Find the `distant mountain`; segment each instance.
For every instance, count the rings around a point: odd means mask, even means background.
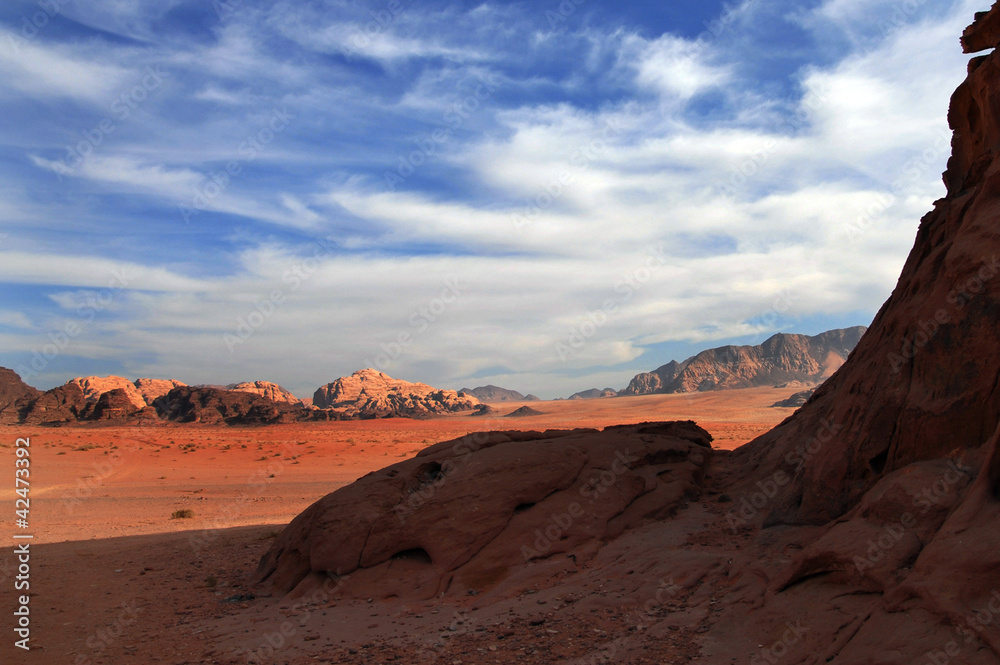
[[[594,388],[573,394],[568,399],[572,400],[581,399],[593,399],[617,396],[618,392],[611,388],[606,388],[602,390]]]
[[[457,392],[460,395],[468,395],[473,397],[484,403],[492,403],[512,401],[537,401],[540,399],[532,394],[524,395],[517,391],[502,388],[492,385],[488,385],[471,389],[464,388]]]
[[[850,328],[827,331],[815,336],[777,333],[758,346],[726,346],[704,351],[680,363],[673,361],[651,372],[637,375],[620,394],[627,395],[692,392],[777,385],[794,381],[806,383],[819,383],[826,379],[842,365],[867,329],[864,325]]]
[[[303,402],[281,386],[277,384],[266,381],[255,381],[228,385],[227,389],[232,391],[245,392],[262,396],[274,402],[288,403],[294,405],[302,405]]]
[[[476,410],[480,403],[478,399],[469,395],[460,395],[454,390],[441,390],[422,383],[412,383],[395,379],[374,369],[359,370],[348,377],[340,378],[318,389],[313,396],[313,404],[320,409],[334,409],[351,418],[394,417],[410,417]]]
[[[7,368],[0,367],[0,424],[10,424],[17,423],[20,417],[19,409],[26,406],[38,398],[42,394],[38,390],[24,383],[16,372]]]

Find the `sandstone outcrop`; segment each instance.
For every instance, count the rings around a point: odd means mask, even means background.
[[[29,424],[39,424],[48,425],[72,423],[85,416],[92,403],[88,402],[85,397],[80,385],[71,382],[45,392],[25,406],[22,412],[22,422]]]
[[[17,423],[21,417],[21,410],[25,408],[41,394],[38,390],[24,383],[16,372],[7,368],[0,367],[0,424],[10,424]]]
[[[112,390],[121,390],[127,395],[129,400],[138,410],[148,405],[146,401],[134,383],[126,378],[114,375],[105,377],[90,376],[71,379],[67,384],[74,384],[80,387],[86,401],[96,403],[103,394]]]
[[[236,391],[256,394],[275,402],[281,402],[294,405],[303,405],[303,402],[281,386],[277,384],[266,381],[255,381],[228,385],[227,389]]]
[[[443,592],[460,595],[493,587],[519,566],[535,561],[557,560],[568,569],[576,564],[564,555],[578,553],[643,522],[669,516],[699,492],[698,482],[712,455],[709,434],[690,421],[611,427],[603,431],[497,432],[469,436],[431,446],[414,457],[367,476],[322,498],[297,517],[280,535],[260,563],[256,580],[282,594],[321,586],[327,575],[352,576],[343,591],[366,597],[404,596],[429,599]]]
[[[139,378],[133,383],[139,392],[146,404],[151,406],[156,399],[165,395],[175,388],[186,386],[183,382],[171,379],[170,380],[143,378]]]
[[[189,423],[240,425],[261,425],[296,422],[300,420],[315,419],[322,415],[324,419],[330,415],[311,411],[302,406],[273,401],[254,393],[213,388],[198,388],[185,386],[176,388],[154,401],[154,406],[160,418],[174,422]]]
[[[318,389],[313,396],[313,404],[322,409],[332,409],[352,418],[413,417],[469,411],[476,409],[480,402],[475,398],[467,395],[463,396],[452,390],[440,390],[425,384],[398,380],[374,369],[366,369],[355,372],[351,376],[340,378]]]
[[[727,346],[706,350],[680,363],[672,361],[651,372],[637,375],[620,394],[625,395],[690,392],[769,386],[796,381],[815,384],[828,378],[841,366],[866,330],[862,325],[853,328],[833,330],[814,336],[790,334],[776,334],[757,346]]]

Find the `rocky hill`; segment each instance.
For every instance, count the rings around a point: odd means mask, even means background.
[[[285,403],[295,405],[302,405],[303,402],[281,386],[277,384],[266,381],[255,381],[253,382],[244,382],[227,386],[227,390],[256,394],[275,402]]]
[[[96,403],[103,394],[116,389],[121,390],[132,404],[138,409],[146,407],[147,402],[134,383],[126,378],[114,375],[105,377],[90,376],[71,379],[66,385],[74,384],[81,388],[85,401]]]
[[[673,361],[651,372],[636,375],[620,395],[634,395],[691,392],[776,385],[793,381],[817,383],[826,379],[842,365],[867,329],[864,325],[850,328],[828,331],[815,336],[791,334],[776,334],[757,346],[725,346],[704,351],[680,363]]]
[[[476,410],[480,403],[477,398],[467,395],[463,396],[452,390],[440,390],[422,383],[413,383],[395,379],[374,369],[366,369],[355,372],[351,376],[340,378],[318,389],[313,396],[313,405],[322,409],[332,409],[342,413],[347,417],[373,418],[378,417],[412,417]]]
[[[291,404],[287,402],[276,402],[254,392],[183,386],[176,388],[153,402],[159,418],[170,421],[184,423],[243,425],[262,425],[297,422],[303,420],[336,418],[333,414],[311,411],[300,404]]]
[[[185,386],[186,384],[172,379],[168,380],[143,378],[140,378],[135,381],[135,387],[148,405],[152,405],[156,399],[168,393],[175,388]]]
[[[494,403],[512,401],[537,401],[540,399],[532,394],[524,395],[517,391],[506,389],[491,385],[487,385],[472,389],[464,388],[458,391],[459,396],[470,396],[475,398],[484,403]]]
[[[596,399],[617,396],[618,392],[611,388],[599,389],[594,388],[582,391],[573,394],[568,399],[572,400],[587,399]]]

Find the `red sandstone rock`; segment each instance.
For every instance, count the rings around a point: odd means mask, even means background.
[[[266,381],[253,381],[229,385],[227,389],[231,390],[256,394],[275,402],[281,402],[296,405],[303,405],[302,401],[286,390],[279,385]]]
[[[110,376],[104,377],[90,376],[71,379],[67,384],[74,384],[80,387],[87,401],[96,403],[102,394],[115,389],[120,389],[127,395],[130,402],[138,409],[143,408],[148,404],[133,382],[123,377],[117,376]]]
[[[281,593],[321,583],[325,575],[354,576],[347,588],[361,595],[402,595],[429,598],[443,592],[460,595],[494,586],[521,565],[566,554],[573,556],[644,521],[666,517],[699,493],[698,482],[711,456],[710,435],[692,422],[679,422],[610,427],[603,431],[495,432],[440,443],[403,462],[371,474],[313,504],[287,527],[261,562],[257,578]]]
[[[187,385],[179,381],[171,379],[170,380],[139,378],[133,383],[146,403],[151,406],[156,399],[168,393],[173,389]]]
[[[480,403],[478,399],[469,395],[461,396],[455,391],[437,389],[422,383],[412,383],[395,379],[381,372],[366,368],[321,387],[314,393],[313,404],[321,409],[331,408],[343,413],[346,417],[408,417],[475,410]]]
[[[637,375],[620,394],[625,395],[689,392],[768,386],[794,382],[819,383],[834,373],[843,363],[866,329],[862,326],[833,330],[814,336],[787,334],[776,334],[757,346],[727,346],[706,350],[680,363],[673,361],[651,372]]]

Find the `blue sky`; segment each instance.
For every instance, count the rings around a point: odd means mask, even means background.
[[[949,155],[946,104],[966,71],[957,37],[985,2],[844,0],[657,3],[585,0],[557,2],[321,1],[44,0],[3,3],[0,20],[0,361],[44,389],[81,375],[175,378],[193,384],[270,379],[305,397],[321,384],[369,365],[400,378],[453,388],[491,383],[553,398],[591,387],[623,387],[632,375],[718,344],[760,342],[775,331],[806,333],[869,322],[894,285],[921,217],[944,192],[940,177]]]

